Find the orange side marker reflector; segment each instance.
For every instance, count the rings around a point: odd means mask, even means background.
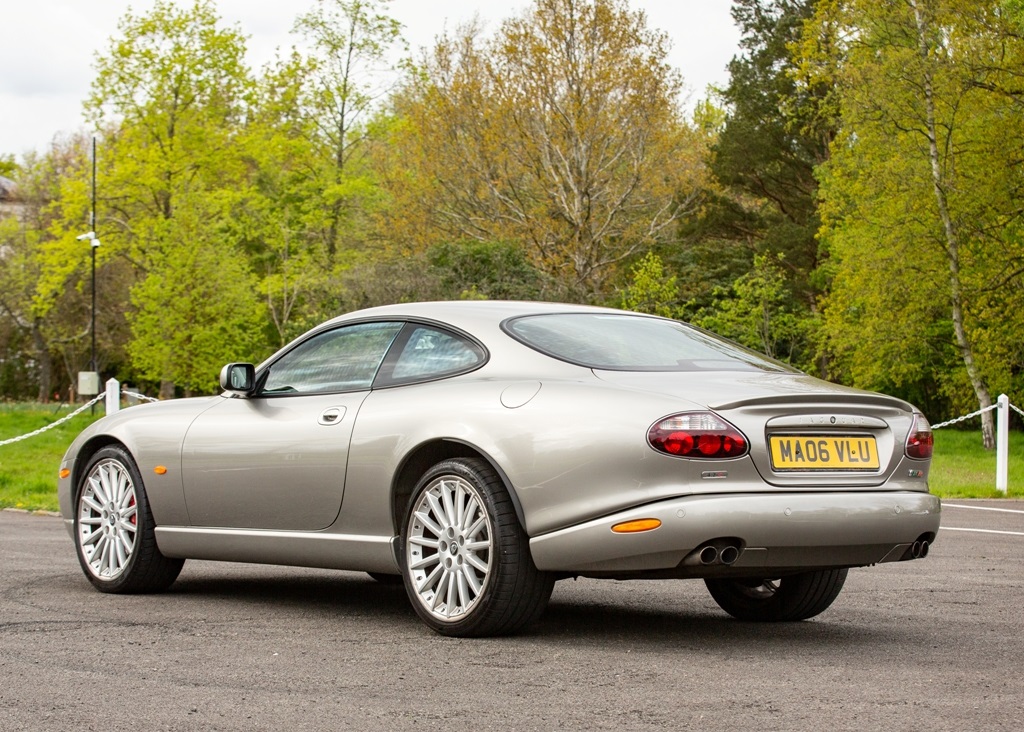
[[[66,478],[71,474],[70,470],[66,468],[62,468],[59,472],[59,476],[62,480]]]
[[[167,473],[167,469],[165,466],[159,465],[154,468],[154,472],[158,475],[163,475]]]
[[[618,533],[634,533],[648,531],[656,529],[662,525],[660,519],[650,518],[642,519],[629,521],[617,524],[612,527],[612,531]]]

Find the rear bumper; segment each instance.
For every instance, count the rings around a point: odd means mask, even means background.
[[[861,566],[907,558],[912,545],[923,538],[932,541],[939,528],[941,505],[938,498],[927,493],[909,492],[744,494],[685,497],[644,505],[530,539],[533,560],[540,570],[599,575],[625,575],[631,573],[660,572],[669,576],[735,576],[758,573],[762,569],[789,571]],[[703,565],[694,555],[700,548],[724,538],[739,549],[739,556],[730,564]],[[644,518],[660,519],[661,527],[640,533],[620,534],[610,530],[617,523]]]

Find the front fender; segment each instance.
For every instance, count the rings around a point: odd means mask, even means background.
[[[138,465],[156,524],[184,525],[188,523],[181,472],[181,446],[189,426],[196,417],[224,397],[217,396],[176,400],[133,406],[98,420],[84,430],[72,443],[62,460],[61,467],[71,470],[68,477],[59,479],[58,498],[61,513],[66,522],[73,520],[76,492],[91,456],[105,445],[119,443],[127,449]],[[168,472],[157,476],[153,469],[159,465],[166,467]]]

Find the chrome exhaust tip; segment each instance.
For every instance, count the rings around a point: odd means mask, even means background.
[[[740,552],[738,548],[730,545],[723,548],[719,554],[719,558],[722,564],[727,565],[733,565],[739,557]]]
[[[710,565],[716,563],[719,558],[719,553],[717,548],[712,545],[707,545],[701,549],[698,554],[701,564],[706,565]]]

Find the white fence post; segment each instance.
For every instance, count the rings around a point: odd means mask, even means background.
[[[114,378],[109,378],[106,383],[105,403],[106,413],[108,415],[118,412],[120,408],[120,383]]]
[[[996,471],[996,489],[1005,494],[1007,490],[1008,478],[1008,447],[1009,425],[1009,400],[1006,394],[1000,394],[997,400],[996,451],[997,462]]]

